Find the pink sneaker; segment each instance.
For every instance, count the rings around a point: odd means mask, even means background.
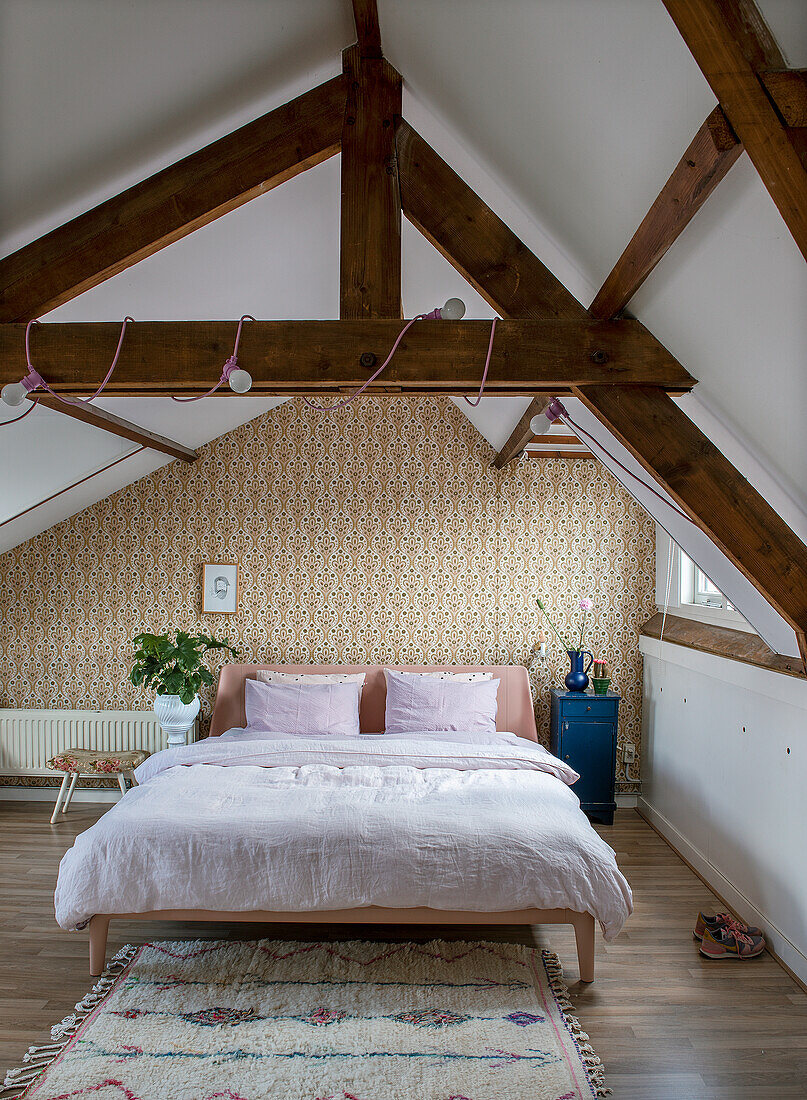
[[[712,931],[707,928],[704,933],[699,950],[701,954],[712,959],[726,959],[730,958],[745,960],[755,957],[762,953],[765,948],[765,942],[763,938],[744,934],[736,929],[725,926]]]
[[[761,929],[755,926],[750,926],[740,921],[728,912],[718,913],[711,917],[699,911],[693,934],[695,939],[702,940],[705,930],[713,932],[718,928],[727,927],[737,930],[747,936],[758,937],[764,937]]]

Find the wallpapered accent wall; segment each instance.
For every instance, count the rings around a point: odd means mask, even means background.
[[[144,629],[199,628],[227,636],[242,648],[244,660],[263,662],[527,663],[538,627],[537,592],[569,623],[580,595],[592,595],[596,605],[588,647],[611,660],[614,686],[624,694],[620,737],[640,744],[641,676],[637,627],[654,612],[654,524],[597,461],[523,459],[502,472],[490,468],[493,451],[456,406],[445,397],[366,397],[331,417],[292,400],[202,448],[196,464],[172,463],[0,557],[1,676],[0,706],[149,708],[151,697],[127,683],[131,636]],[[204,561],[238,561],[240,594],[237,615],[201,615],[201,566]],[[561,682],[569,663],[551,635],[548,660],[530,666],[540,731],[548,729],[547,689]],[[202,710],[209,721],[212,696],[206,692]]]

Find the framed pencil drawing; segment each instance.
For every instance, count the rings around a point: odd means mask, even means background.
[[[237,610],[238,596],[238,565],[234,563],[204,563],[202,569],[202,614],[235,614]]]

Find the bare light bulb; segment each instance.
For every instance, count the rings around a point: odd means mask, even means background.
[[[9,383],[3,386],[0,392],[0,396],[5,404],[11,407],[19,406],[26,398],[28,391],[21,381],[16,383]]]
[[[236,393],[241,394],[248,392],[252,386],[252,377],[248,372],[239,368],[230,372],[228,379],[229,385],[232,391]]]
[[[460,299],[455,297],[447,300],[440,310],[441,319],[452,320],[458,320],[462,318],[466,311],[465,303]]]
[[[534,435],[539,436],[548,432],[552,422],[546,414],[542,412],[531,419],[530,424],[530,428]]]

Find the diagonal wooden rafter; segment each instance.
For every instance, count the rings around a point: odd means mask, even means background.
[[[50,311],[182,237],[331,156],[339,151],[345,100],[345,83],[340,75],[139,183],[0,261],[0,321],[25,321]]]
[[[37,404],[105,431],[138,444],[142,447],[161,452],[188,463],[196,461],[199,457],[195,450],[173,440],[132,423],[108,411],[95,406],[76,402],[67,403],[47,393],[37,393],[35,397]]]
[[[342,139],[341,178],[340,318],[401,318],[401,211],[395,159],[395,119],[401,112],[402,78],[386,60],[362,57],[358,45],[343,51],[343,64],[347,93]]]
[[[638,322],[548,317],[542,319],[502,320],[497,328],[487,389],[492,392],[527,393],[543,389],[566,392],[575,384],[654,384],[676,393],[689,391],[696,381]],[[368,352],[380,363],[401,331],[400,319],[253,322],[243,328],[238,359],[253,377],[252,393],[303,392],[356,386],[366,382],[369,371],[360,360]],[[130,326],[108,394],[143,396],[178,392],[203,393],[220,372],[222,350],[232,345],[233,321],[139,322]],[[477,393],[490,335],[488,320],[421,320],[409,330],[377,386],[414,390]],[[42,323],[37,330],[37,367],[60,394],[80,397],[94,388],[87,378],[86,363],[112,354],[120,326],[108,322]],[[18,379],[26,325],[0,324],[0,385]]]
[[[698,525],[795,630],[802,658],[807,665],[807,549],[767,502],[697,428],[668,395],[657,388],[643,387],[620,388],[578,387],[575,392]]]
[[[791,128],[807,128],[807,69],[762,70],[759,75],[767,92],[787,126]]]
[[[405,215],[502,317],[587,317],[586,310],[563,285],[403,118],[397,121],[397,148],[402,207]]]
[[[534,433],[530,425],[533,418],[544,412],[552,398],[551,394],[537,396],[531,399],[530,403],[503,446],[494,459],[492,464],[496,469],[501,469],[519,457],[534,437]]]
[[[803,255],[807,258],[807,170],[793,136],[765,90],[761,75],[767,69],[784,67],[784,61],[753,0],[664,0],[665,6],[716,96],[734,131],[740,139]]]
[[[699,525],[794,628],[807,669],[807,548],[750,484],[678,408],[662,388],[655,386],[617,386],[608,400],[596,397],[601,387],[576,386],[576,390],[606,427],[622,440]],[[411,128],[405,126],[406,146],[414,152],[405,158],[399,155],[403,211],[499,312],[510,317],[515,304],[530,302],[529,288],[519,276],[523,272],[535,273],[536,297],[544,300],[548,287],[559,294],[558,307],[579,305],[568,291],[540,274],[541,265],[525,246]],[[464,228],[466,219],[470,225],[479,222],[485,227],[478,246]],[[682,482],[682,470],[695,470],[696,492]],[[433,189],[448,181],[448,193]],[[443,211],[444,202],[452,207],[447,216]]]
[[[689,223],[738,158],[743,147],[733,132],[719,105],[711,113],[699,130],[592,302],[589,311],[593,316],[603,319],[620,314],[655,266]]]

